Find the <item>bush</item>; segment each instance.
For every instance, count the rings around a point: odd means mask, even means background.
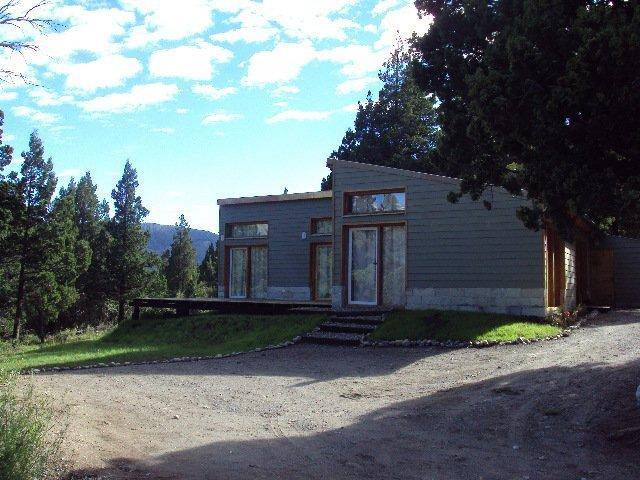
[[[20,389],[16,382],[16,374],[6,374],[0,370],[0,479],[15,480],[38,480],[46,478],[53,468],[57,457],[60,439],[55,439],[52,430],[53,422],[52,411],[47,402],[36,396],[31,386]]]

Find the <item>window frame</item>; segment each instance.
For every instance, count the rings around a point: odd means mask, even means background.
[[[310,235],[313,236],[323,237],[332,235],[334,227],[333,222],[333,217],[312,217],[310,221]],[[319,221],[328,221],[330,225],[331,230],[330,232],[322,233],[317,232],[317,225]]]
[[[343,216],[347,217],[354,216],[368,216],[391,215],[401,215],[406,213],[407,209],[407,198],[406,189],[402,187],[394,188],[375,189],[363,191],[345,191],[343,197]],[[402,193],[404,196],[404,209],[400,210],[386,211],[356,212],[351,212],[352,205],[351,201],[353,197],[393,194],[395,193]]]
[[[229,222],[225,224],[225,228],[226,232],[225,239],[234,240],[259,239],[264,239],[268,238],[270,229],[269,222],[264,220],[255,220],[253,221]],[[237,237],[232,235],[233,227],[239,225],[254,225],[263,224],[267,226],[267,235],[245,236],[239,236]]]

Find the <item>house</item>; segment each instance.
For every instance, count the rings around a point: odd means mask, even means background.
[[[458,190],[459,180],[441,176],[380,166],[330,159],[328,165],[333,174],[333,191],[222,199],[218,201],[220,218],[219,297],[325,301],[337,309],[375,307],[460,309],[537,316],[543,316],[553,309],[568,308],[597,299],[602,303],[613,303],[614,285],[623,284],[624,303],[630,306],[640,303],[637,297],[640,290],[640,240],[612,239],[609,247],[596,247],[578,224],[574,243],[565,242],[551,229],[534,231],[524,228],[515,211],[528,201],[496,187],[485,194],[493,205],[489,211],[481,203],[464,198],[454,205],[447,200],[447,193]],[[614,251],[622,251],[625,258],[616,260]],[[623,276],[613,281],[615,268]]]

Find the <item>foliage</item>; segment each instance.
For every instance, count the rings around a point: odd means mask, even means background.
[[[35,344],[24,344],[14,347],[10,344],[0,342],[0,368],[16,370],[46,366],[78,365],[114,361],[138,361],[190,356],[205,356],[245,351],[280,343],[312,330],[327,318],[322,315],[294,314],[290,315],[231,315],[210,313],[179,318],[170,314],[165,317],[144,317],[137,321],[128,320],[120,324],[114,329],[103,332],[91,331],[65,338],[63,342],[56,342],[52,338],[43,345]]]
[[[16,376],[0,371],[0,478],[15,480],[39,480],[45,478],[50,471],[55,462],[59,448],[59,440],[53,437],[51,431],[53,420],[52,410],[46,402],[35,395],[31,386],[24,388],[18,388]]]
[[[191,297],[195,295],[198,279],[198,272],[195,258],[196,254],[190,236],[190,227],[184,215],[180,215],[179,220],[176,226],[173,241],[170,250],[166,272],[168,290],[171,296],[176,297]]]
[[[640,150],[640,90],[638,86],[640,66],[640,3],[619,0],[548,0],[533,2],[522,0],[501,0],[490,2],[470,0],[417,0],[416,5],[422,14],[435,16],[427,34],[416,41],[414,46],[419,55],[415,71],[423,91],[437,95],[442,134],[439,152],[462,176],[461,190],[449,196],[454,201],[467,194],[477,200],[490,185],[497,185],[532,201],[517,214],[529,228],[539,228],[547,217],[567,236],[571,217],[586,217],[602,230],[622,234],[640,234],[640,172],[638,165]]]
[[[206,291],[206,296],[214,297],[217,296],[218,270],[218,260],[217,249],[218,247],[211,244],[207,250],[204,258],[199,267],[199,279]]]
[[[392,313],[379,329],[372,334],[372,338],[388,340],[420,340],[427,339],[444,341],[448,340],[495,341],[512,341],[522,337],[527,339],[540,338],[557,335],[561,331],[559,327],[540,322],[536,319],[507,315],[487,313],[452,311],[440,311],[434,310],[416,311],[399,311]]]
[[[398,40],[398,44],[379,74],[383,86],[378,95],[378,100],[374,101],[370,91],[364,104],[359,103],[354,126],[347,130],[339,147],[331,154],[331,158],[435,173],[447,173],[446,165],[438,163],[433,154],[439,134],[433,96],[426,96],[417,86],[412,76],[410,67],[412,59],[403,41]],[[331,176],[324,178],[321,187],[324,191],[331,189]]]
[[[143,207],[141,198],[135,193],[139,185],[136,171],[127,160],[122,177],[111,194],[114,203],[114,215],[109,224],[109,232],[113,238],[109,254],[108,263],[114,282],[115,295],[118,302],[118,323],[124,320],[126,302],[136,296],[144,286],[146,278],[146,266],[148,258],[146,247],[149,235],[141,228],[142,220],[148,215],[148,210]]]

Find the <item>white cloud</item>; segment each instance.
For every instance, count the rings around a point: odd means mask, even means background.
[[[341,110],[344,112],[350,112],[348,113],[357,112],[359,109],[359,104],[357,103],[353,104],[349,104],[344,106]]]
[[[262,43],[274,37],[279,33],[278,29],[272,27],[252,26],[244,26],[237,29],[227,31],[214,34],[210,36],[210,40],[229,43],[243,42],[248,43]]]
[[[114,53],[120,50],[121,44],[115,40],[126,32],[125,27],[135,22],[135,16],[133,12],[129,12],[116,8],[104,8],[89,10],[79,5],[68,5],[54,8],[52,13],[54,19],[69,27],[58,32],[52,32],[42,36],[39,41],[40,49],[34,60],[42,64],[47,64],[57,59],[69,59],[75,52],[88,52],[101,56]]]
[[[158,50],[151,54],[149,62],[149,68],[151,75],[158,77],[174,77],[195,80],[207,80],[211,79],[213,72],[212,62],[219,63],[225,63],[233,58],[233,53],[229,50],[222,47],[205,42],[198,42],[196,45],[182,46],[176,48],[163,50]]]
[[[212,12],[212,6],[210,0],[180,0],[180,2],[174,2],[166,0],[124,0],[123,4],[126,9],[134,10],[144,17],[144,25],[139,25],[132,29],[127,42],[127,47],[136,48],[144,46],[150,43],[156,43],[162,40],[170,40],[174,41],[192,37],[203,32],[213,25]]]
[[[87,112],[94,113],[111,113],[128,112],[143,108],[147,106],[163,103],[171,100],[179,93],[179,89],[175,84],[155,83],[135,85],[129,92],[110,94],[78,103],[80,107]]]
[[[57,122],[61,120],[60,115],[52,113],[44,112],[25,106],[16,106],[12,110],[14,114],[19,117],[27,118],[31,121],[37,124],[45,125],[49,125]]]
[[[341,46],[323,50],[317,52],[317,60],[334,62],[343,65],[340,71],[343,75],[350,77],[361,77],[372,72],[379,70],[390,52],[381,50],[379,51],[373,50],[369,45],[351,44],[352,45]]]
[[[291,110],[285,110],[266,119],[266,123],[270,124],[292,120],[297,121],[320,120],[324,120],[330,117],[335,112],[329,111],[313,111]]]
[[[210,114],[204,117],[202,121],[204,125],[230,121],[237,120],[243,118],[242,114],[228,113],[222,111],[218,111]]]
[[[376,49],[390,49],[394,44],[398,35],[403,38],[410,38],[414,32],[420,36],[426,34],[430,27],[434,19],[430,16],[419,19],[418,12],[413,2],[408,2],[406,5],[400,8],[388,11],[381,21],[380,26],[381,34],[379,39],[374,45]]]
[[[18,97],[17,92],[9,91],[1,91],[0,94],[0,101],[9,101],[14,100]]]
[[[58,174],[57,175],[58,178],[64,178],[79,177],[82,173],[83,172],[79,169],[66,169],[68,170],[64,170]]]
[[[155,127],[157,128],[152,128],[151,131],[156,133],[171,134],[175,133],[175,129],[170,127]]]
[[[357,92],[360,92],[367,86],[378,81],[378,77],[370,76],[366,77],[348,80],[338,85],[336,89],[337,93],[341,94],[345,94]]]
[[[310,41],[305,41],[300,43],[278,43],[272,50],[262,51],[254,54],[249,60],[249,64],[246,76],[242,80],[243,85],[256,86],[263,86],[272,83],[277,83],[286,82],[295,79],[300,73],[301,69],[315,58],[315,50]]]
[[[283,85],[274,89],[271,93],[272,95],[277,97],[282,96],[286,94],[296,94],[300,92],[300,90],[298,87],[289,85]]]
[[[234,94],[237,91],[235,87],[231,87],[217,88],[211,85],[205,84],[197,84],[192,86],[192,92],[205,97],[212,100],[218,100],[226,96]]]
[[[280,101],[278,102],[274,102],[273,105],[279,108],[284,108],[288,106],[288,102],[284,101]]]
[[[2,138],[2,141],[5,143],[14,141],[16,138],[16,136],[12,134],[4,134]]]
[[[74,97],[70,95],[59,95],[58,93],[48,90],[44,88],[34,88],[30,90],[29,89],[28,94],[38,106],[58,106],[64,104],[71,103],[74,101]]]
[[[115,87],[123,85],[126,80],[135,76],[142,71],[142,64],[135,58],[115,54],[102,57],[90,62],[82,63],[73,63],[51,64],[50,70],[67,76],[65,84],[68,89],[76,89],[85,92],[92,92],[100,88]]]
[[[180,115],[183,115],[189,112],[190,111],[186,108],[177,108],[175,112]]]
[[[398,4],[400,0],[380,0],[374,7],[372,11],[374,15],[378,15],[384,13]]]

